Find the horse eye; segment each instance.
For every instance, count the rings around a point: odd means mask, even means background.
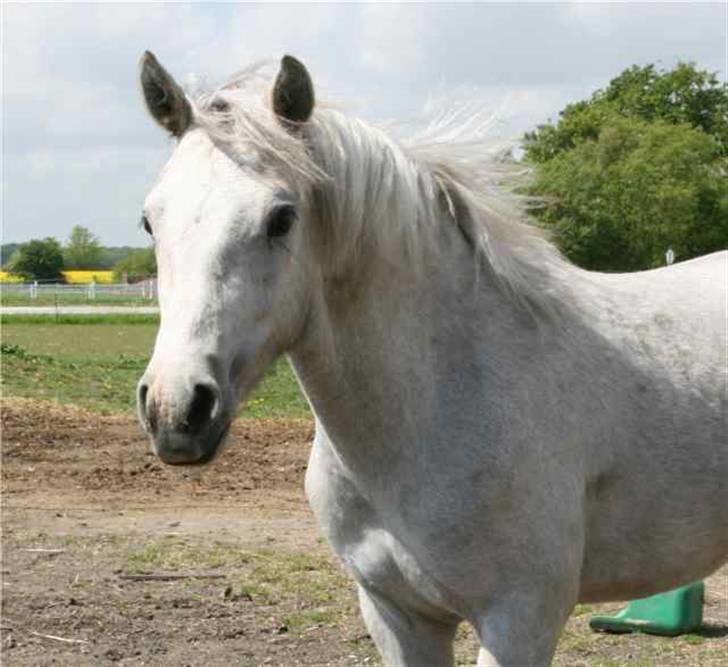
[[[140,226],[145,230],[145,232],[151,236],[153,236],[153,234],[151,226],[146,215],[142,215],[140,222]]]
[[[285,236],[290,230],[295,220],[296,216],[295,208],[291,205],[281,205],[272,211],[268,219],[266,230],[268,238],[273,238]]]
[[[229,111],[229,104],[225,100],[219,99],[215,99],[210,105],[210,110],[214,112],[221,113],[225,113]]]

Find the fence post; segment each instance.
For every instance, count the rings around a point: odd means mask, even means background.
[[[36,279],[30,286],[30,298],[32,299],[36,299],[38,295],[38,282]]]
[[[95,300],[96,292],[96,286],[95,281],[93,278],[89,284],[88,291],[88,298],[91,300]]]

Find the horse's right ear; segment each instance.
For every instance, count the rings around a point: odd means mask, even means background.
[[[145,102],[150,113],[157,122],[174,136],[179,137],[186,131],[192,121],[192,108],[182,89],[165,69],[160,64],[154,55],[146,50],[140,61],[140,79]]]

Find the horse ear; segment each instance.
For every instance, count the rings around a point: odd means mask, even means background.
[[[283,120],[298,123],[302,123],[308,120],[313,110],[315,100],[313,84],[310,76],[304,65],[295,58],[289,55],[284,55],[281,61],[281,67],[276,79],[272,94],[273,111]]]
[[[154,55],[146,50],[140,61],[140,79],[145,102],[150,113],[157,122],[174,136],[179,137],[186,131],[192,121],[192,108],[182,89],[165,69],[160,64]]]

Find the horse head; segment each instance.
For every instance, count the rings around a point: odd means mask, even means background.
[[[152,358],[138,385],[137,402],[140,419],[151,437],[156,455],[169,464],[207,463],[215,456],[226,434],[238,404],[255,385],[271,362],[301,334],[306,318],[310,267],[301,259],[307,182],[290,167],[297,154],[305,155],[304,128],[314,108],[313,86],[306,68],[294,58],[285,55],[274,83],[249,100],[250,108],[234,115],[231,101],[242,93],[233,84],[192,101],[149,51],[141,60],[141,87],[150,115],[177,140],[173,154],[144,202],[141,224],[153,240],[157,257],[161,322]],[[236,144],[225,139],[237,121],[249,124],[247,139]]]

